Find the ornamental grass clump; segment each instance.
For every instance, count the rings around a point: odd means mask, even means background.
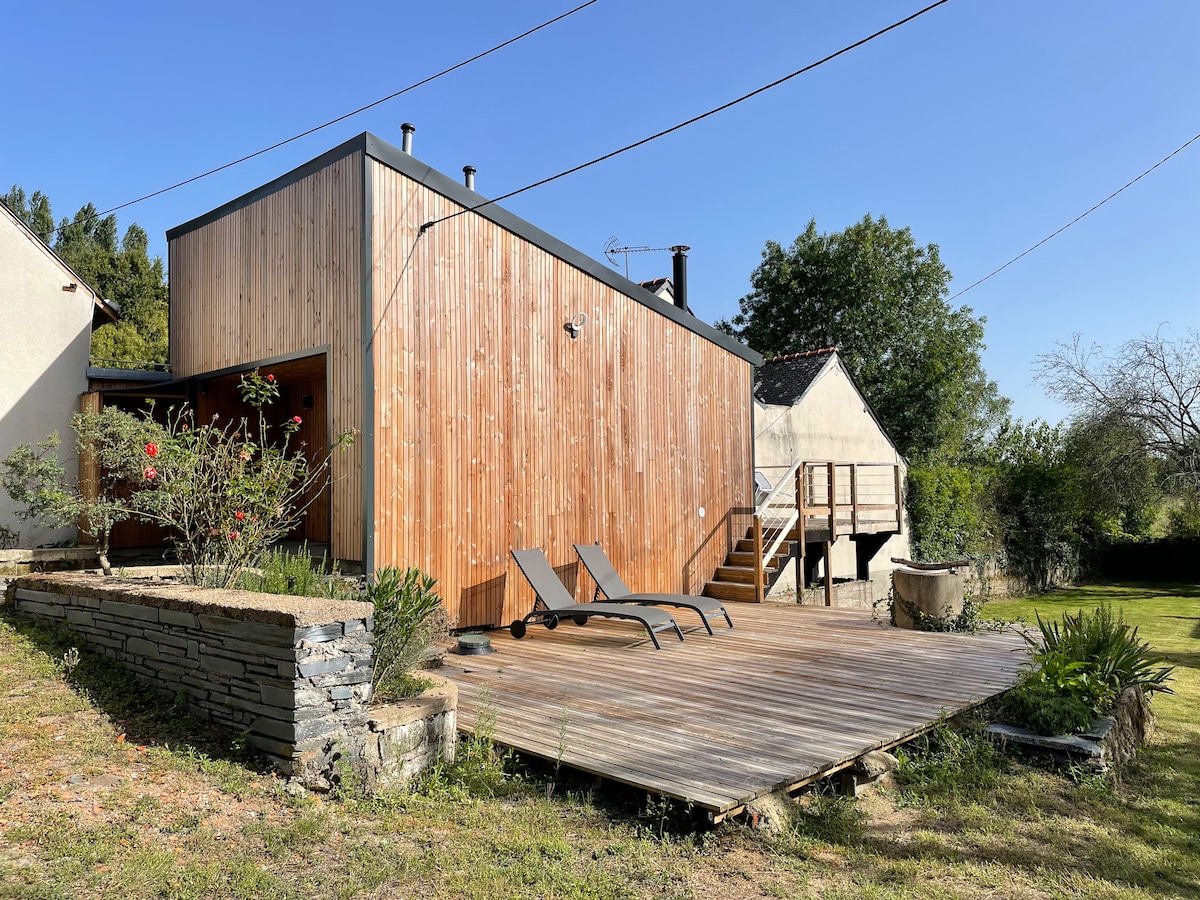
[[[1162,665],[1164,658],[1139,639],[1137,628],[1124,623],[1123,614],[1114,617],[1111,607],[1105,603],[1090,613],[1084,611],[1064,616],[1061,623],[1037,619],[1038,634],[1024,636],[1031,649],[1032,665],[1022,682],[1005,697],[1004,714],[1009,721],[1043,734],[1073,733],[1089,728],[1096,716],[1109,712],[1123,691],[1135,687],[1147,694],[1172,691],[1167,682],[1175,667]]]
[[[413,679],[409,676],[414,669],[437,656],[439,645],[448,638],[449,621],[440,597],[434,589],[436,581],[414,566],[404,570],[393,567],[382,567],[368,580],[366,590],[367,598],[374,606],[374,655],[373,694],[382,697],[401,697],[413,692]]]

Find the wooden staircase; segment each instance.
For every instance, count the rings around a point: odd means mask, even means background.
[[[748,527],[746,537],[738,541],[734,550],[728,553],[725,563],[717,568],[711,581],[707,582],[702,592],[704,596],[720,599],[754,602],[756,598],[755,581],[755,557],[753,529]],[[775,582],[789,558],[795,553],[799,537],[796,528],[791,528],[769,562],[763,568],[765,585],[767,589]],[[768,529],[764,534],[764,541],[771,542],[779,534]]]

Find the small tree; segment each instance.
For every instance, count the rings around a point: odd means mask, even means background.
[[[60,439],[56,431],[34,448],[28,444],[18,445],[3,462],[0,480],[10,497],[26,508],[16,514],[23,520],[35,520],[47,527],[57,528],[78,524],[90,534],[96,545],[98,560],[105,574],[112,574],[108,556],[112,529],[118,524],[134,516],[135,509],[131,499],[138,488],[143,473],[132,464],[126,448],[140,445],[150,432],[150,424],[113,408],[107,408],[99,413],[77,413],[71,419],[79,458],[93,460],[97,471],[95,483],[83,490],[79,479],[70,480],[58,456]]]
[[[1039,357],[1039,376],[1048,394],[1071,406],[1080,420],[1116,420],[1126,423],[1129,442],[1162,461],[1167,479],[1200,487],[1200,332],[1189,330],[1185,337],[1173,342],[1158,334],[1128,340],[1109,355],[1096,345],[1085,346],[1077,334],[1069,344],[1058,344],[1054,351]]]

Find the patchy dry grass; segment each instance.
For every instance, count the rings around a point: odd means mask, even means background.
[[[62,637],[20,620],[0,617],[0,897],[249,898],[420,896],[434,898],[820,897],[825,898],[1156,898],[1200,896],[1200,653],[1200,593],[1193,588],[1125,586],[1080,590],[987,608],[1001,618],[1054,614],[1109,599],[1180,667],[1174,695],[1155,700],[1160,719],[1157,741],[1119,781],[1041,768],[998,755],[968,722],[936,733],[927,746],[907,752],[903,783],[853,802],[827,793],[809,797],[784,835],[768,839],[733,824],[695,831],[676,810],[607,786],[596,795],[559,772],[553,800],[546,797],[549,773],[508,760],[504,782],[481,780],[475,769],[470,787],[444,772],[416,793],[336,800],[289,796],[280,780],[263,773],[229,734],[215,731],[152,699],[119,672],[87,655],[68,677]]]

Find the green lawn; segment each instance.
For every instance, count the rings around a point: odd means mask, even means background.
[[[854,801],[824,793],[809,794],[786,833],[770,839],[732,822],[711,830],[690,827],[681,813],[608,785],[593,795],[584,781],[561,776],[551,790],[550,773],[510,760],[503,774],[476,747],[459,770],[439,775],[418,792],[366,800],[291,796],[278,779],[258,773],[241,754],[236,741],[152,704],[120,674],[87,656],[68,679],[61,661],[65,644],[24,622],[0,617],[0,897],[245,898],[257,897],[602,898],[648,897],[998,898],[1162,898],[1200,895],[1200,590],[1179,586],[1122,585],[1075,590],[1024,601],[988,604],[986,614],[1005,619],[1052,615],[1109,600],[1178,666],[1175,693],[1155,699],[1160,728],[1153,744],[1120,780],[1053,771],[999,755],[970,722],[936,732],[927,749],[905,753],[905,782]]]

